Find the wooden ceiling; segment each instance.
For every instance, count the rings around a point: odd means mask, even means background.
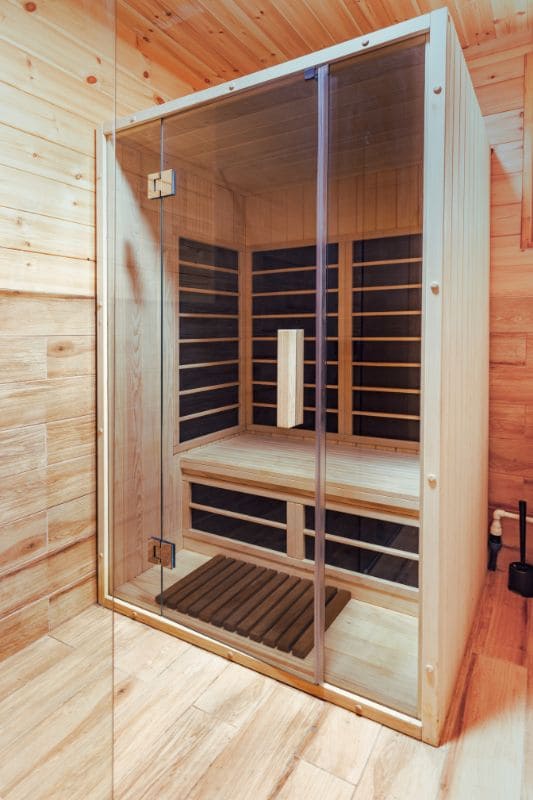
[[[128,38],[135,36],[138,48],[154,62],[166,67],[193,90],[216,84],[363,34],[447,5],[454,20],[463,47],[471,47],[512,34],[533,34],[533,0],[448,0],[447,4],[439,0],[117,0],[117,31]]]

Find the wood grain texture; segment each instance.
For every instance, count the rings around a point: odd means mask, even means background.
[[[312,497],[314,492],[314,451],[312,442],[278,437],[242,434],[197,448],[182,455],[180,461],[183,472],[191,476],[200,475],[217,477],[285,492]],[[419,463],[418,454],[404,453],[338,444],[328,448],[326,498],[332,502],[355,503],[360,506],[376,507],[381,506],[390,513],[397,512],[417,517],[419,507],[418,499]]]
[[[435,154],[433,185],[426,170],[427,191],[434,191],[442,199],[443,231],[428,244],[430,216],[426,217],[425,242],[434,252],[434,265],[426,275],[425,304],[425,399],[421,473],[422,491],[421,604],[421,712],[424,742],[438,743],[481,590],[486,566],[488,447],[489,281],[489,149],[479,108],[456,34],[449,25],[441,52],[433,57],[435,73],[429,80],[431,84],[445,82],[444,110],[431,98],[429,111],[437,137],[432,142],[441,155]],[[450,549],[462,552],[459,560],[449,558]],[[464,414],[465,407],[476,408],[475,416]],[[428,284],[433,281],[440,287],[435,294]],[[432,340],[438,327],[438,343]],[[431,349],[437,344],[438,356]]]
[[[291,428],[303,423],[303,415],[304,401],[303,397],[304,341],[304,331],[300,329],[283,330],[278,328],[277,351],[277,426],[283,428]]]
[[[159,46],[161,62],[170,57],[181,59],[181,77],[194,83],[194,88],[200,88],[198,70],[210,84],[219,83],[256,70],[390,25],[439,7],[428,0],[420,0],[416,4],[391,0],[374,0],[350,5],[316,0],[285,2],[264,9],[256,2],[228,6],[220,0],[209,4],[196,6],[185,20],[176,12],[160,13],[160,8],[147,0],[120,0],[118,17],[151,40],[142,48],[151,53]],[[521,2],[502,2],[498,0],[475,0],[465,5],[457,0],[451,0],[447,4],[459,35],[462,46],[485,54],[490,44],[499,44],[503,36],[513,36],[524,43],[533,27],[533,15],[529,6]],[[238,42],[238,53],[234,52]]]
[[[114,6],[107,0],[97,3],[44,2],[28,4],[7,0],[2,9],[0,102],[2,106],[0,164],[4,178],[0,190],[0,418],[1,440],[0,474],[6,482],[0,505],[1,534],[0,559],[1,569],[32,568],[33,561],[94,533],[95,331],[94,233],[95,229],[95,126],[112,116],[116,80],[117,106],[127,113],[183,92],[183,85],[170,71],[154,64],[137,49],[135,38],[120,42],[117,69],[114,64]],[[61,618],[68,606],[73,613],[92,598],[92,589],[71,590],[66,582],[64,602],[61,594],[37,607],[49,609],[51,621]],[[40,444],[41,428],[47,422],[47,450]],[[35,631],[40,631],[41,616],[35,617]]]
[[[120,615],[115,618],[116,686],[116,800],[147,797],[247,798],[251,796],[299,798],[302,786],[306,796],[352,798],[359,800],[421,797],[425,800],[459,800],[477,797],[529,800],[531,785],[531,745],[533,734],[531,707],[532,627],[516,604],[528,602],[506,591],[507,563],[516,559],[516,550],[504,546],[497,571],[486,576],[481,613],[474,628],[458,682],[443,744],[439,750],[394,732],[342,708],[337,708],[255,673]],[[96,688],[98,680],[110,680],[111,612],[94,606],[0,663],[0,711],[7,722],[0,733],[0,794],[7,798],[62,796],[55,787],[66,786],[69,798],[110,797],[110,787],[102,783],[109,768],[111,695],[103,702]]]

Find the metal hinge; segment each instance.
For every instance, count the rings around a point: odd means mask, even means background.
[[[152,173],[147,176],[147,195],[148,199],[152,199],[175,195],[175,172],[172,168],[161,172]]]
[[[148,540],[148,550],[147,557],[149,562],[160,565],[164,567],[173,568],[175,567],[175,544],[172,542],[154,537]]]

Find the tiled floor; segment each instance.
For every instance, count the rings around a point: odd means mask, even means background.
[[[503,550],[498,573],[488,575],[485,593],[454,701],[445,744],[437,750],[128,619],[114,617],[115,699],[112,716],[111,656],[112,614],[96,606],[0,664],[0,795],[3,800],[106,800],[111,797],[111,722],[114,715],[114,795],[117,800],[431,800],[533,800],[533,615],[530,603],[505,590],[506,563],[515,553]]]

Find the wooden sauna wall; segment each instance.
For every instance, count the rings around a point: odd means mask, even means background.
[[[533,440],[533,248],[521,249],[521,202],[524,171],[524,155],[525,62],[528,52],[533,59],[533,43],[530,36],[508,37],[507,47],[490,43],[466,51],[469,68],[483,114],[492,151],[491,162],[491,299],[489,500],[491,507],[505,507],[516,511],[518,499],[524,498],[533,506],[533,473],[531,457]],[[504,534],[507,542],[518,541],[518,525],[511,521],[504,521]],[[533,556],[533,540],[529,546],[529,561]]]
[[[338,260],[339,302],[339,324],[351,325],[351,310],[342,307],[343,298],[350,298],[353,241],[420,233],[422,206],[422,169],[419,163],[402,167],[333,179],[330,183],[328,225],[330,246],[330,264]],[[247,269],[253,269],[253,251],[308,245],[314,241],[316,217],[315,186],[307,184],[296,184],[259,194],[245,196],[246,247],[248,252]],[[338,369],[332,365],[331,376],[338,372],[335,378],[338,388],[330,391],[328,426],[332,438],[352,439],[352,380],[347,370]],[[254,371],[254,350],[251,346],[247,353],[247,366],[246,417],[248,426],[269,430],[263,426],[253,426],[254,412],[262,406],[252,406],[254,395],[252,382]],[[335,330],[338,341],[338,361],[351,364],[351,330]],[[248,285],[244,309],[250,314],[252,288]],[[287,431],[291,435],[302,436],[309,435],[304,429]],[[312,421],[311,412],[306,412],[308,420],[304,427],[309,427]],[[251,320],[245,319],[245,330],[252,330]],[[337,396],[339,413],[334,409]],[[329,300],[336,300],[330,291]],[[256,398],[262,399],[256,390]]]
[[[449,21],[435,20],[435,32],[444,45],[444,53],[437,48],[430,53],[426,107],[428,162],[424,184],[429,194],[425,206],[425,241],[426,279],[424,287],[423,354],[423,412],[421,462],[421,712],[423,740],[437,745],[485,579],[488,518],[488,428],[490,153],[484,123],[457,36]],[[443,218],[442,228],[429,230],[429,220]],[[443,96],[433,93],[431,87],[437,83],[444,88]]]
[[[114,337],[115,362],[111,368],[114,418],[111,429],[113,498],[112,503],[111,586],[116,589],[148,568],[147,543],[151,536],[161,536],[161,488],[163,492],[163,535],[181,545],[177,458],[176,452],[199,443],[192,440],[180,446],[179,437],[180,404],[179,399],[179,302],[180,240],[187,239],[211,245],[223,243],[239,252],[243,245],[242,201],[239,195],[199,174],[176,167],[177,193],[163,201],[147,199],[147,175],[160,169],[160,122],[156,121],[117,138],[116,159],[116,225]],[[163,299],[163,350],[161,346],[161,295]],[[209,440],[229,435],[227,430],[221,430]],[[161,245],[163,253],[163,287],[161,283]],[[161,446],[163,450],[163,476],[160,468]],[[162,379],[164,388],[162,409],[160,385]]]
[[[84,0],[26,3],[4,0],[0,36],[0,160],[2,176],[0,193],[0,475],[2,482],[0,505],[0,660],[19,649],[95,600],[96,524],[95,469],[95,125],[113,116],[113,2]],[[190,91],[184,80],[147,60],[136,48],[133,34],[119,44],[117,82],[119,113],[127,113]]]

